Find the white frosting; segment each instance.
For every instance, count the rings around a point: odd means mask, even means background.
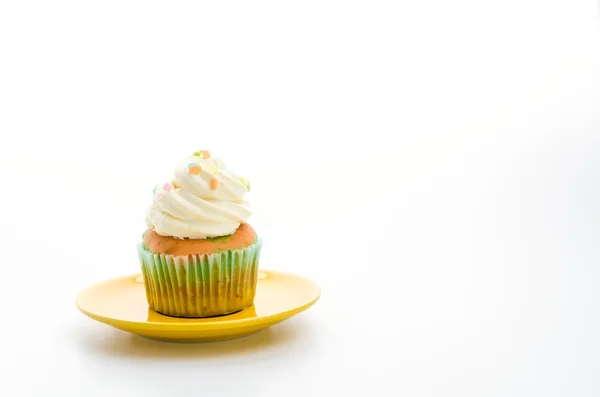
[[[248,204],[244,199],[245,194],[250,189],[246,181],[225,168],[224,163],[217,158],[192,155],[183,160],[175,169],[175,175],[170,183],[156,186],[153,202],[146,216],[147,226],[160,235],[180,238],[201,239],[229,235],[235,232],[241,223],[246,221],[251,214]],[[196,174],[190,172],[190,165],[200,166],[201,171]]]

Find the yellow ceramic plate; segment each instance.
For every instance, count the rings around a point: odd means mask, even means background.
[[[169,317],[149,309],[146,299],[142,276],[138,274],[118,278],[97,284],[80,293],[76,301],[78,309],[91,318],[122,330],[150,338],[168,341],[185,342],[200,342],[233,339],[251,334],[280,322],[312,306],[320,298],[320,289],[315,283],[295,275],[262,269],[259,273],[256,295],[253,306],[231,315],[207,318],[192,319]]]

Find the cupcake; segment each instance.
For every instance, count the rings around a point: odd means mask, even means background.
[[[252,213],[244,198],[250,187],[248,181],[228,170],[220,159],[214,157],[207,151],[198,151],[184,159],[176,168],[172,180],[154,187],[152,204],[147,213],[146,220],[147,228],[138,247],[147,300],[151,309],[165,315],[180,317],[208,317],[233,313],[253,305],[256,288],[259,256],[262,243],[254,229],[246,222]]]

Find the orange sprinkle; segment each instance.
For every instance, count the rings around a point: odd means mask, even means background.
[[[212,190],[216,190],[217,189],[219,185],[219,181],[215,178],[213,177],[210,181],[210,187]]]
[[[211,157],[211,153],[207,150],[201,150],[199,151],[202,156],[203,159],[207,159]]]
[[[195,175],[199,174],[202,170],[201,166],[199,165],[194,165],[190,167],[189,166],[188,170],[190,174],[194,174]]]

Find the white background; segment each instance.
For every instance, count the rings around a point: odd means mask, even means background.
[[[600,251],[600,61],[597,1],[568,0],[448,1],[97,1],[20,1],[0,2],[0,244],[2,251],[0,282],[0,395],[7,396],[247,396],[297,396],[362,394],[408,396],[600,396]],[[75,294],[95,282],[139,271],[136,252],[153,186],[168,174],[182,157],[199,148],[207,148],[251,181],[252,224],[265,240],[260,267],[296,273],[318,282],[324,294],[313,308],[252,338],[207,345],[182,345],[151,342],[95,322],[76,311]]]

